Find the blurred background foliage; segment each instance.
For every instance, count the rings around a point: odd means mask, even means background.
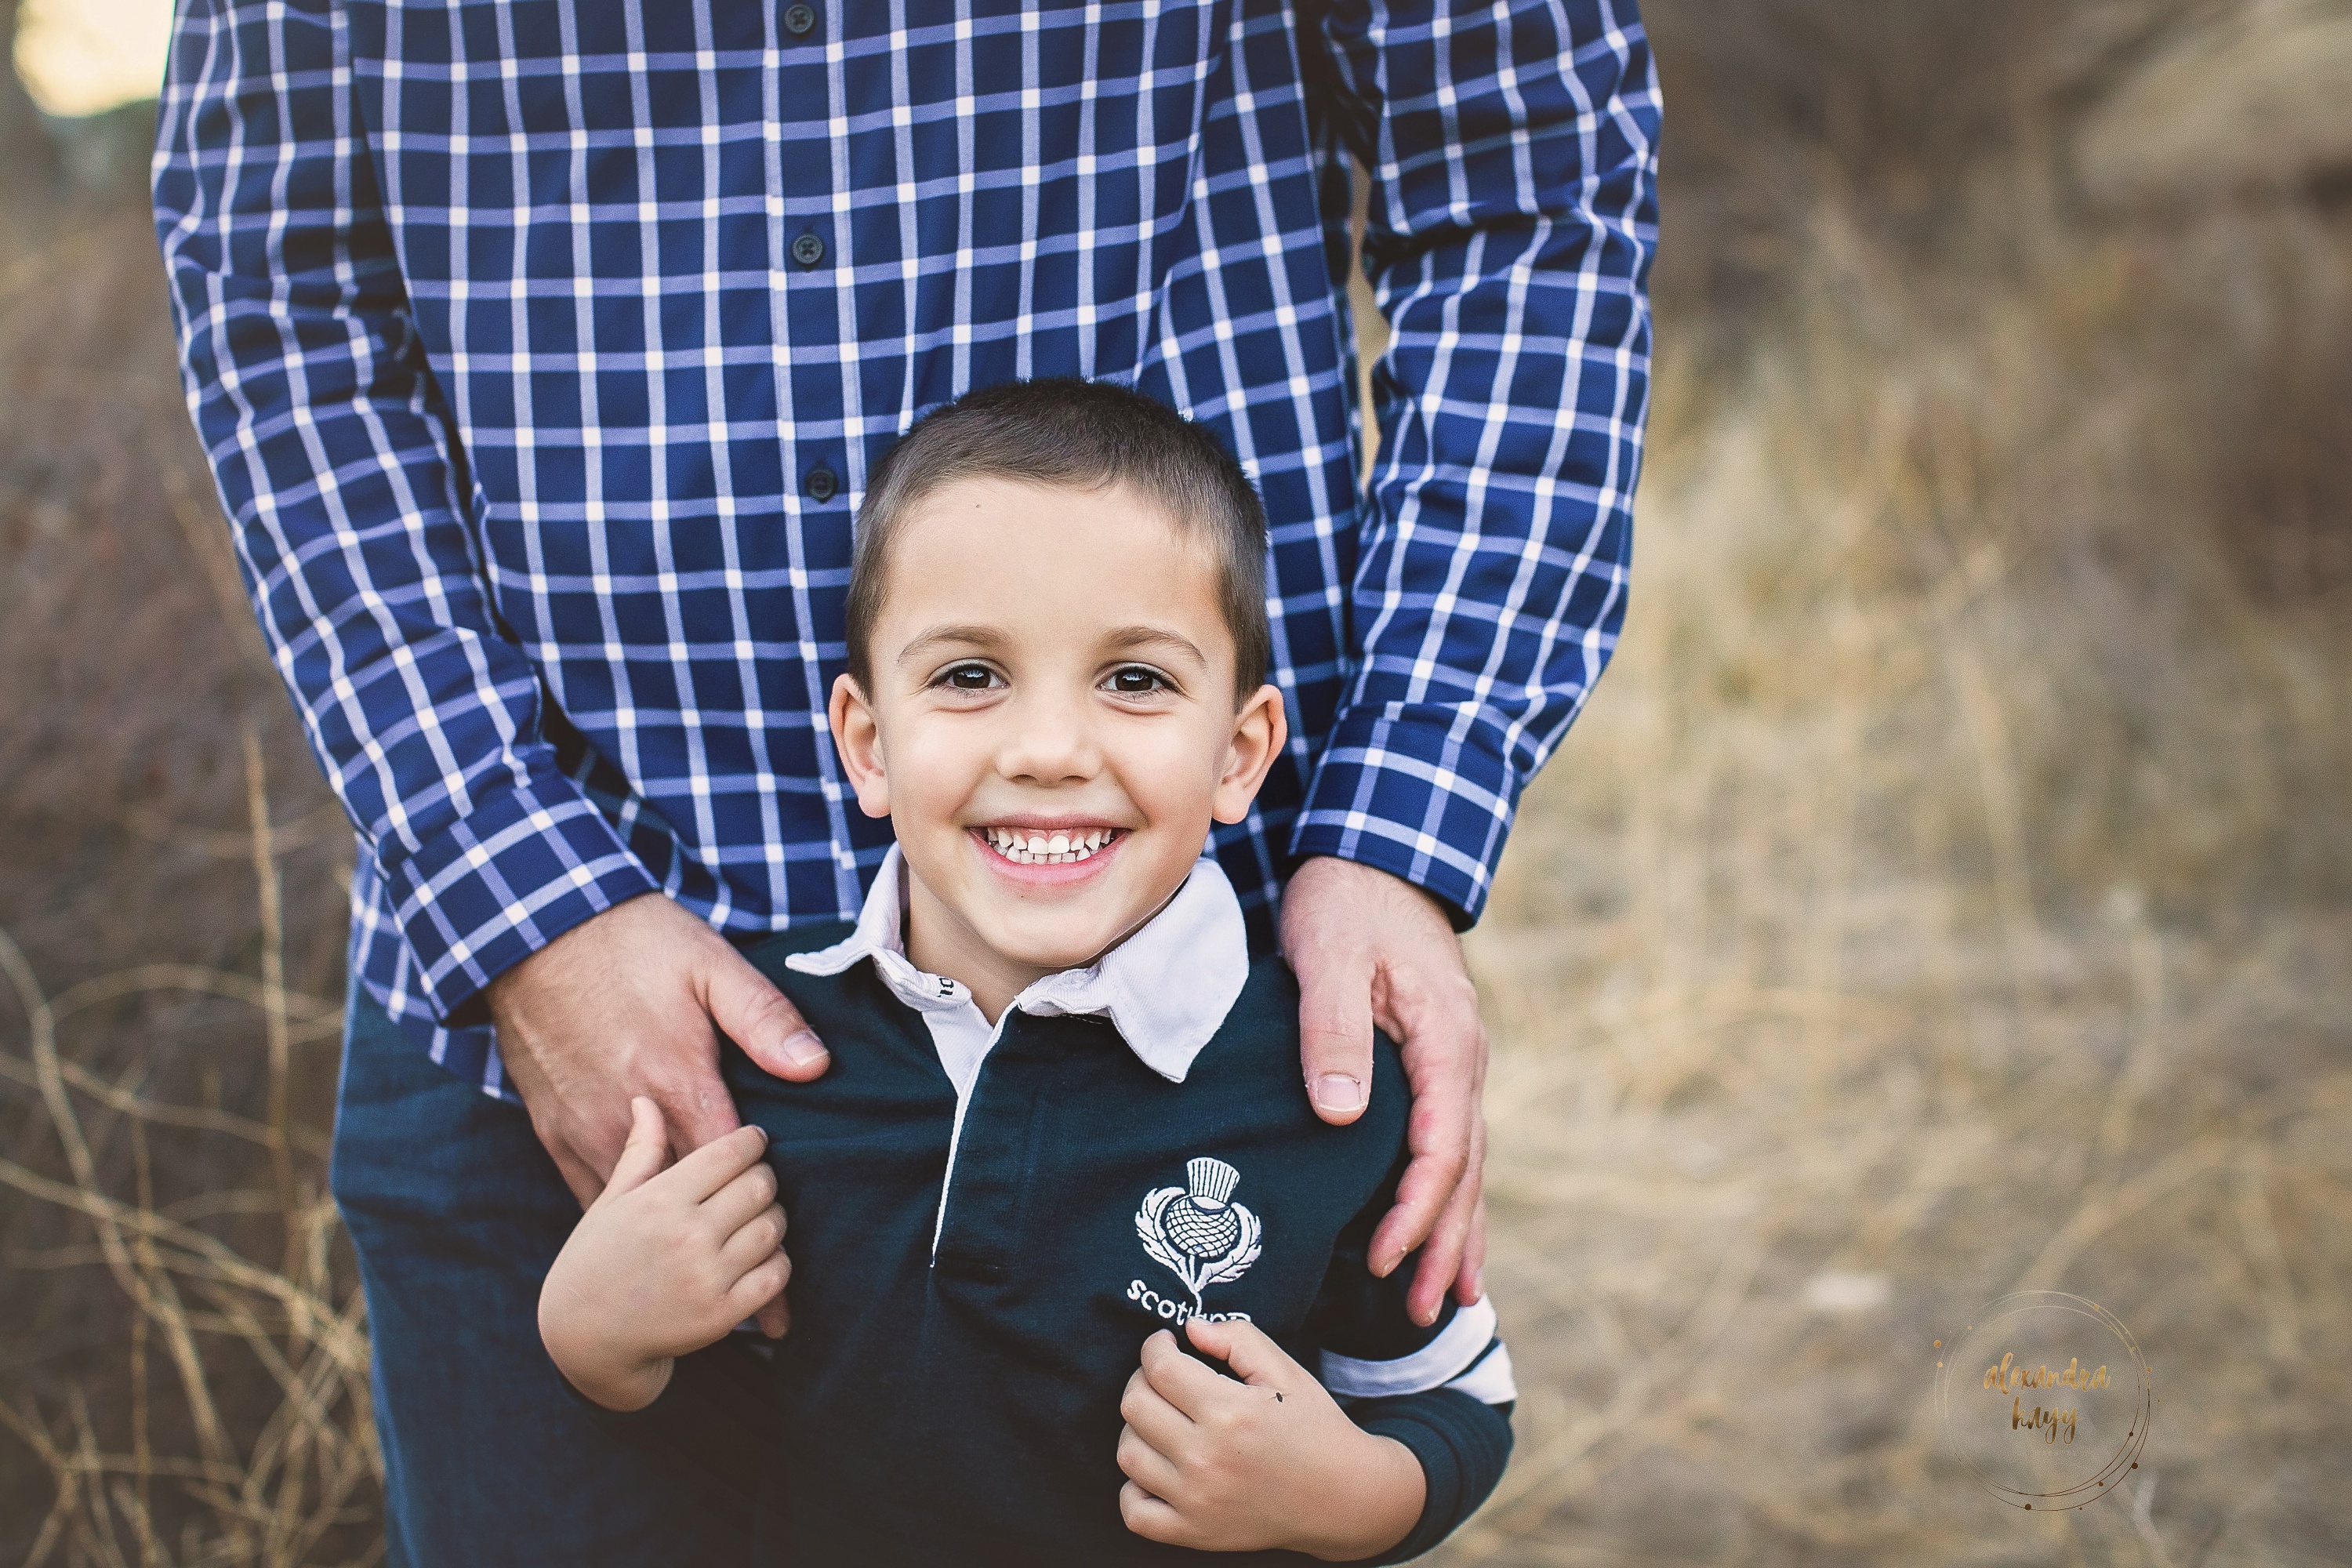
[[[1509,1324],[1523,1394],[1519,1454],[1446,1561],[1518,1563],[2337,1563],[2352,1559],[2352,4],[2347,0],[1654,0],[1648,12],[1669,100],[1655,406],[1624,647],[1589,712],[1528,797],[1492,914],[1468,941],[1493,1032],[1492,1283]],[[142,187],[152,107],[60,119],[45,112],[0,71],[0,1555],[34,1563],[362,1563],[380,1553],[356,1279],[323,1194],[350,847],[244,608],[174,370]],[[2141,1471],[2100,1504],[2028,1517],[1977,1490],[1943,1452],[1930,1402],[1934,1341],[2021,1285],[2077,1291],[2119,1314],[2154,1363],[2161,1405]],[[35,72],[40,106],[92,104]]]

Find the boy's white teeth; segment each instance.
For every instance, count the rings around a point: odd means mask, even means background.
[[[999,853],[1018,864],[1059,864],[1081,862],[1104,847],[1116,837],[1116,829],[1093,829],[1074,833],[1059,832],[1051,834],[991,827],[982,829],[985,837]]]

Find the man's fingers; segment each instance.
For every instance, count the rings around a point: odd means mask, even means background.
[[[1442,1218],[1421,1253],[1407,1297],[1407,1313],[1416,1324],[1433,1322],[1450,1289],[1459,1280],[1471,1229],[1478,1211],[1479,1188],[1475,1181],[1464,1181],[1456,1186]]]
[[[630,1100],[631,1121],[626,1142],[597,1202],[632,1192],[667,1166],[668,1151],[667,1130],[659,1108],[648,1098],[637,1096]]]
[[[1301,1064],[1307,1092],[1318,1116],[1328,1123],[1344,1124],[1358,1119],[1369,1103],[1372,1062],[1371,969],[1368,959],[1323,953],[1303,964],[1293,959],[1300,984]]]
[[[1413,1076],[1414,1100],[1408,1126],[1408,1144],[1413,1156],[1399,1184],[1396,1204],[1379,1225],[1369,1250],[1369,1265],[1376,1277],[1387,1277],[1406,1255],[1428,1241],[1471,1167],[1474,1105],[1467,1084],[1439,1073]],[[1449,1262],[1446,1280],[1453,1279]]]
[[[822,1075],[829,1065],[828,1052],[789,1000],[748,961],[730,949],[714,954],[705,984],[707,1006],[713,1023],[766,1073],[793,1081],[806,1082]]]
[[[1462,1267],[1456,1277],[1454,1289],[1456,1300],[1464,1305],[1472,1305],[1484,1297],[1483,1268],[1486,1253],[1486,1218],[1483,1193],[1475,1207]]]
[[[753,1319],[763,1336],[771,1340],[781,1339],[789,1331],[791,1319],[788,1298],[780,1294],[755,1314]]]
[[[686,1202],[701,1205],[761,1161],[766,1146],[766,1133],[757,1126],[740,1126],[681,1158],[674,1168],[677,1187]]]

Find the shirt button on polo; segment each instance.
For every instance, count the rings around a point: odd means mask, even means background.
[[[805,268],[814,268],[824,258],[825,246],[822,237],[814,232],[804,232],[792,243],[791,251],[793,259]]]
[[[796,39],[803,39],[814,30],[818,20],[816,12],[806,4],[794,4],[783,12],[782,21],[785,31]]]
[[[820,503],[829,501],[838,491],[838,479],[829,467],[820,465],[808,471],[803,481],[803,491],[810,499]]]

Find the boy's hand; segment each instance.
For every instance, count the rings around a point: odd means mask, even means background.
[[[1151,1540],[1207,1551],[1295,1550],[1336,1562],[1375,1555],[1405,1538],[1423,1512],[1427,1485],[1419,1462],[1405,1446],[1356,1427],[1321,1384],[1252,1323],[1191,1319],[1185,1326],[1194,1347],[1228,1363],[1239,1384],[1185,1354],[1167,1330],[1150,1336],[1122,1398],[1118,1464],[1129,1479],[1120,1491],[1121,1514],[1130,1531]]]
[[[738,1115],[719,1075],[717,1030],[734,1039],[762,1070],[789,1081],[808,1082],[826,1071],[830,1057],[788,999],[718,932],[665,896],[650,893],[621,902],[565,932],[494,980],[485,994],[507,1074],[523,1100],[537,1135],[583,1210],[604,1187],[630,1131],[628,1105],[638,1094],[651,1098],[665,1114],[672,1149],[683,1153],[736,1130]],[[760,1324],[772,1337],[782,1331],[782,1318],[769,1313]]]
[[[542,1340],[559,1369],[582,1393],[608,1409],[629,1412],[652,1403],[667,1384],[676,1357],[717,1342],[738,1324],[774,1303],[773,1336],[782,1332],[783,1295],[791,1266],[780,1248],[786,1224],[772,1172],[761,1158],[767,1139],[760,1128],[744,1126],[700,1147],[667,1170],[667,1141],[661,1111],[652,1100],[633,1098],[631,1133],[609,1180],[566,1242],[543,1283],[539,1313]]]

